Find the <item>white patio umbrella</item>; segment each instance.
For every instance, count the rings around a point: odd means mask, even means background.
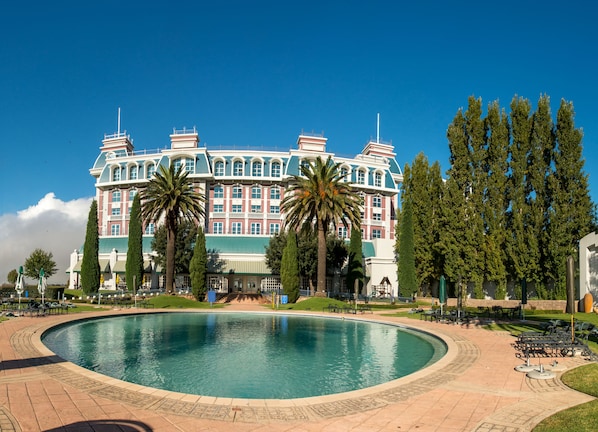
[[[42,307],[44,307],[45,303],[44,296],[47,284],[44,271],[42,267],[40,270],[39,277],[38,286],[38,290],[41,294],[42,298]]]
[[[19,312],[21,308],[21,296],[24,289],[24,288],[23,267],[21,266],[20,265],[15,286],[15,289],[18,295],[19,308]]]

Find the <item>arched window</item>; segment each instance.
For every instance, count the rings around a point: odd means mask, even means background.
[[[115,167],[112,173],[112,181],[120,181],[121,179],[121,170],[120,166],[116,166],[118,167]]]
[[[233,165],[233,176],[242,176],[243,174],[243,162],[241,161],[235,161]]]
[[[274,177],[280,177],[281,175],[281,166],[280,162],[272,162],[271,167],[271,176]]]
[[[129,179],[132,180],[136,180],[138,177],[138,168],[135,164],[135,166],[131,166],[129,170]]]
[[[146,178],[151,178],[154,174],[156,170],[156,168],[155,164],[149,164],[148,166],[147,164],[147,169]]]
[[[214,170],[215,176],[224,176],[225,171],[224,168],[224,162],[222,161],[217,161],[216,163],[215,161],[215,166]]]
[[[380,172],[376,172],[375,174],[374,181],[374,186],[379,187],[383,186],[382,185],[382,175]]]
[[[357,172],[357,183],[362,185],[365,184],[365,172],[363,169],[359,169]]]
[[[252,164],[252,176],[257,177],[261,177],[262,175],[262,162],[258,161],[254,161]]]

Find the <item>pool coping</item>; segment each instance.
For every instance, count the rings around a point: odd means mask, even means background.
[[[345,416],[387,406],[419,395],[441,386],[461,376],[479,357],[480,351],[476,344],[467,339],[438,332],[432,333],[423,329],[403,323],[394,323],[377,315],[343,317],[350,320],[382,323],[402,327],[429,334],[440,339],[446,344],[447,352],[441,359],[423,369],[401,378],[371,387],[337,394],[295,399],[248,399],[201,396],[162,390],[126,382],[91,371],[59,358],[41,342],[42,333],[50,328],[67,322],[102,317],[158,313],[212,313],[239,313],[235,311],[214,309],[193,311],[189,310],[156,311],[127,309],[77,315],[63,316],[50,322],[45,320],[17,331],[10,340],[15,350],[25,358],[45,358],[40,367],[49,375],[57,380],[89,393],[115,401],[130,404],[136,407],[174,414],[216,420],[255,422],[271,421],[278,422],[315,420]],[[338,318],[319,312],[269,311],[252,311],[253,314],[275,314],[317,316],[333,319]]]

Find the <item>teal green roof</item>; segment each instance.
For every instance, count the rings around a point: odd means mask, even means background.
[[[128,249],[128,237],[105,237],[99,239],[99,254],[106,254],[110,253],[114,249],[120,253],[126,253]],[[143,247],[143,253],[152,253],[151,244],[153,236],[143,236]],[[83,252],[83,247],[81,247],[81,252]]]
[[[236,235],[232,236],[206,235],[206,249],[209,251],[215,251],[221,253],[257,254],[264,254],[266,246],[269,245],[270,237],[243,236]]]
[[[208,234],[206,237],[206,249],[209,251],[215,251],[220,253],[241,254],[265,254],[265,248],[269,245],[270,237],[263,236],[259,237],[253,236],[225,235],[212,235]],[[128,249],[128,237],[105,237],[99,239],[99,254],[108,254],[114,249],[120,253],[125,253]],[[367,258],[375,256],[375,250],[372,242],[362,241],[362,250],[365,258]],[[154,236],[143,236],[143,253],[152,253],[151,244]],[[83,251],[83,245],[80,249],[81,254]]]
[[[362,250],[364,257],[365,258],[375,257],[375,250],[374,246],[372,242],[367,242],[363,241],[362,244]]]

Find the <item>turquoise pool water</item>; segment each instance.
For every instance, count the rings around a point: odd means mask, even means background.
[[[90,370],[126,381],[156,388],[198,395],[260,399],[288,399],[339,393],[373,386],[410,374],[438,360],[447,352],[444,344],[432,336],[391,325],[353,320],[278,314],[218,313],[157,313],[85,320],[59,326],[49,330],[42,337],[43,344],[63,358]]]

